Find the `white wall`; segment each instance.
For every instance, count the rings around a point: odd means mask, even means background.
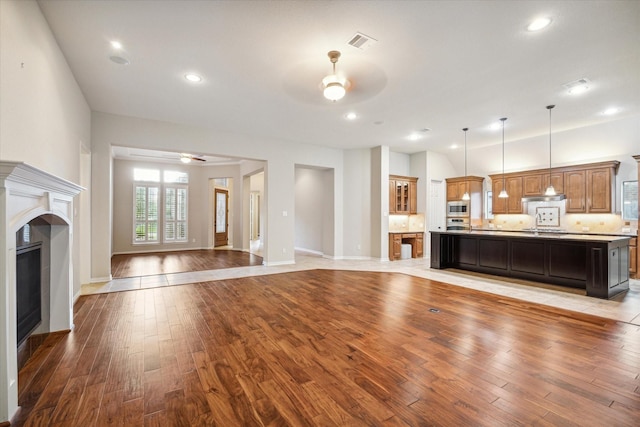
[[[174,151],[176,142],[180,140],[181,150],[228,157],[247,158],[265,161],[265,181],[264,198],[266,203],[265,222],[264,258],[267,265],[294,263],[294,226],[295,210],[293,194],[295,183],[295,164],[303,164],[315,167],[335,169],[335,188],[342,189],[342,151],[318,146],[263,139],[237,134],[232,134],[201,128],[94,112],[92,116],[92,140],[94,156],[93,173],[99,175],[94,178],[94,192],[101,195],[99,202],[92,206],[93,211],[92,226],[97,234],[110,236],[112,232],[110,210],[97,209],[97,204],[103,204],[109,193],[110,157],[106,155],[113,145]],[[92,253],[95,266],[93,273],[99,275],[109,270],[110,249],[103,239],[92,239]],[[342,226],[342,208],[336,208],[335,228]],[[336,253],[341,253],[339,232],[334,230]],[[337,191],[334,197],[341,198],[343,192]],[[243,196],[239,199],[244,199],[244,189],[238,189]],[[248,175],[242,172],[243,177]]]
[[[212,213],[209,205],[208,180],[202,177],[203,168],[199,166],[144,162],[116,159],[114,163],[114,172],[113,193],[114,197],[113,214],[113,254],[122,253],[149,252],[188,249],[199,249],[208,247],[209,243],[207,226]],[[189,174],[188,213],[188,241],[184,243],[173,243],[163,244],[162,242],[150,244],[133,244],[133,229],[134,183],[133,178],[134,168],[157,169],[162,172],[166,170],[185,172]]]
[[[415,176],[411,174],[411,157],[409,154],[393,152],[389,152],[389,174],[393,175],[408,176]]]
[[[326,203],[325,198],[324,177],[325,171],[310,168],[296,167],[295,172],[295,248],[313,252],[323,255],[323,241],[325,208]]]
[[[388,250],[389,204],[389,147],[385,146],[380,146],[372,148],[371,159],[371,180],[370,184],[371,200],[371,222],[370,227],[371,237],[371,256],[383,260],[389,260]]]
[[[552,166],[556,167],[612,160],[619,160],[621,164],[618,174],[616,195],[620,193],[620,181],[637,179],[637,162],[630,156],[640,154],[640,117],[634,116],[580,128],[552,131]],[[549,168],[549,135],[545,134],[511,142],[507,141],[505,145],[505,172]],[[502,173],[502,149],[501,140],[497,136],[495,145],[476,148],[469,144],[467,153],[468,167],[468,175],[476,175],[488,178],[488,174]],[[454,169],[448,177],[464,175],[464,155],[462,151],[456,150],[447,156]]]
[[[367,149],[344,150],[344,192],[342,200],[342,208],[344,212],[344,222],[343,233],[345,258],[367,258],[372,256],[371,247],[371,223],[372,201],[370,184],[372,177],[372,170],[371,150]]]
[[[77,184],[81,184],[81,168],[80,163],[82,146],[88,152],[90,145],[90,109],[36,2],[28,0],[21,1],[1,0],[0,5],[0,98],[0,159],[25,162],[47,172]],[[83,216],[91,213],[78,210],[79,201],[76,197],[76,212],[74,220],[73,279],[74,295],[78,294],[80,287],[80,264],[90,264],[90,258],[79,250],[80,242],[91,238],[87,220]]]

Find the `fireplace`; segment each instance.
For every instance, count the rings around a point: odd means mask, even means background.
[[[17,350],[19,342],[35,330],[37,334],[58,331],[70,331],[73,327],[73,294],[72,259],[73,199],[83,189],[77,185],[21,162],[0,161],[0,310],[6,315],[0,316],[0,424],[11,419],[18,409],[18,363]],[[19,240],[20,230],[29,223],[32,237],[28,243]],[[18,287],[18,281],[28,275],[28,297],[22,294],[22,284]],[[40,268],[30,266],[39,258]],[[41,303],[36,307],[38,299]]]
[[[31,244],[17,247],[16,254],[16,301],[17,323],[17,344],[18,348],[40,324],[42,320],[41,281],[41,253],[42,243],[39,242]]]

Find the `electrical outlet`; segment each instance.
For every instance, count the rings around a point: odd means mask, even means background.
[[[587,232],[591,229],[589,227],[585,226],[583,226],[582,229],[583,232]]]

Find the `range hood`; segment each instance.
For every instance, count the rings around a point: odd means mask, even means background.
[[[539,196],[535,196],[523,197],[522,200],[524,202],[544,202],[561,201],[566,199],[566,198],[565,194],[555,194],[557,195],[549,196],[544,196],[546,195]]]

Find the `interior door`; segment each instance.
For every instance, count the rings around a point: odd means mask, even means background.
[[[228,245],[228,191],[226,190],[215,188],[215,205],[214,240],[214,245],[215,247]]]

